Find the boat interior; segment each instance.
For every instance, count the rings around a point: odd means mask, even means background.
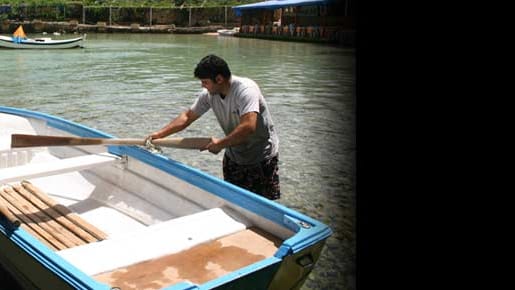
[[[69,263],[97,280],[122,289],[158,289],[184,280],[200,284],[272,256],[276,253],[283,241],[294,234],[291,230],[275,223],[229,201],[202,189],[193,184],[130,156],[120,156],[109,153],[106,146],[75,146],[10,148],[10,135],[17,133],[28,134],[72,136],[65,131],[48,126],[44,121],[0,113],[0,200],[21,222],[21,227]]]

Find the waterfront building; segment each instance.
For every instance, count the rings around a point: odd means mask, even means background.
[[[354,0],[271,0],[255,3],[236,6],[232,7],[235,13],[240,19],[240,37],[251,37],[273,39],[314,41],[347,44],[354,44],[355,34],[355,20],[356,10]]]

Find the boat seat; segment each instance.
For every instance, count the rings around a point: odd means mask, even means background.
[[[77,171],[101,165],[109,164],[121,159],[120,157],[107,153],[102,153],[98,154],[91,154],[75,157],[54,160],[46,162],[36,163],[31,163],[23,165],[5,168],[0,168],[0,183],[6,183],[18,181],[25,179],[47,176],[70,172]]]
[[[248,226],[232,218],[222,208],[215,208],[170,220],[122,235],[115,236],[99,242],[87,244],[56,252],[62,257],[89,275],[95,275],[166,255],[177,253],[203,243],[215,240],[228,235],[245,230]],[[96,259],[89,259],[93,254]]]

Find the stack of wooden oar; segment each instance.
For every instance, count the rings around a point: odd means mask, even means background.
[[[19,225],[28,232],[54,250],[61,250],[105,239],[107,235],[86,221],[63,205],[57,203],[46,194],[26,180],[19,184],[11,185],[7,185],[0,187],[0,207],[4,216],[15,225]]]

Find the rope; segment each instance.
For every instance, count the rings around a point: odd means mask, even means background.
[[[163,151],[161,147],[152,143],[152,138],[150,137],[145,140],[145,148],[151,152],[152,153],[159,154],[163,154]]]

